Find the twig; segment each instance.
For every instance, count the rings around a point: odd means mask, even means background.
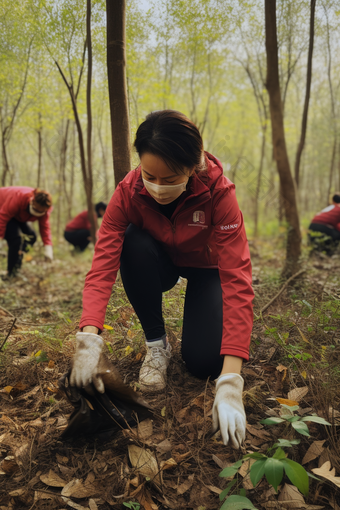
[[[290,277],[285,283],[277,294],[260,310],[260,314],[261,314],[281,295],[284,290],[288,285],[291,281],[306,271],[306,269],[303,269],[301,270]]]
[[[9,316],[14,317],[14,315],[10,312],[1,306],[0,305],[0,309],[9,315]]]
[[[9,331],[5,339],[0,347],[0,351],[1,351],[5,344],[7,340],[11,333],[17,319],[15,317],[13,321],[13,322]]]

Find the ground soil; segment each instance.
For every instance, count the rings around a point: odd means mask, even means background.
[[[152,417],[134,428],[119,429],[110,435],[74,438],[65,442],[60,438],[73,408],[58,387],[58,380],[70,367],[81,311],[81,296],[85,276],[90,266],[91,252],[78,256],[64,255],[48,266],[36,252],[27,257],[18,280],[0,282],[0,346],[4,342],[15,319],[15,323],[0,353],[0,509],[35,509],[88,508],[92,509],[129,508],[161,509],[217,509],[221,507],[219,495],[229,481],[219,476],[220,472],[249,452],[265,452],[279,438],[300,438],[300,444],[287,450],[289,457],[300,463],[309,471],[329,461],[340,476],[339,416],[340,304],[340,257],[313,256],[304,260],[303,267],[306,271],[292,281],[265,312],[260,311],[278,292],[284,283],[280,278],[284,252],[253,243],[253,283],[256,296],[254,304],[255,317],[249,363],[244,363],[243,376],[245,381],[244,402],[248,421],[246,441],[241,452],[223,444],[219,433],[210,436],[211,412],[214,396],[214,381],[199,381],[187,372],[181,358],[181,322],[186,282],[182,280],[164,296],[164,315],[173,353],[168,373],[168,383],[166,392],[146,397],[153,410]],[[103,335],[109,358],[119,370],[126,383],[139,393],[138,375],[145,353],[143,335],[139,324],[118,278],[109,303]],[[259,424],[260,419],[280,414],[279,398],[289,398],[290,391],[302,389],[293,399],[298,401],[300,415],[316,413],[331,422],[331,427],[309,423],[310,437],[302,436],[283,425],[271,427]],[[244,469],[232,491],[244,488],[256,508],[293,508],[277,501],[279,496],[264,478],[254,489]],[[340,489],[332,482],[311,480],[311,490],[305,504],[294,508],[322,508],[340,510]],[[149,453],[149,473],[136,465],[132,451]],[[313,443],[320,448],[315,455],[306,455]],[[6,268],[4,257],[0,267]]]

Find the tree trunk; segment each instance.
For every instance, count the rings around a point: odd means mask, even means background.
[[[267,125],[265,124],[262,128],[262,142],[260,162],[257,179],[256,191],[255,194],[255,200],[254,223],[254,237],[257,237],[258,233],[259,199],[260,190],[261,186],[261,182],[265,152],[266,138]]]
[[[281,95],[279,81],[278,58],[277,32],[276,21],[276,0],[265,0],[265,22],[266,42],[267,64],[267,72],[266,87],[269,93],[273,148],[281,185],[282,195],[284,202],[285,216],[288,226],[286,256],[286,261],[283,273],[286,277],[296,271],[301,251],[301,236],[294,183],[290,168],[285,139]]]
[[[37,130],[38,138],[38,160],[37,179],[37,187],[40,188],[41,186],[41,177],[42,157],[42,129],[41,114],[39,111],[38,115],[39,121],[39,125]]]
[[[295,162],[295,181],[297,186],[299,186],[299,176],[301,156],[302,154],[305,142],[307,126],[309,103],[312,78],[312,59],[313,55],[314,35],[314,28],[315,10],[316,0],[311,0],[310,26],[309,39],[308,61],[307,66],[306,90],[303,114],[302,119],[301,132],[299,144],[297,150]]]
[[[2,131],[2,159],[3,167],[2,180],[1,185],[4,187],[6,184],[6,179],[8,173],[10,176],[10,169],[8,160],[6,142],[4,133]]]
[[[91,25],[91,0],[87,0],[87,14],[86,19],[87,39],[88,61],[87,84],[86,100],[87,106],[87,184],[86,189],[88,213],[91,226],[91,238],[94,245],[96,241],[96,235],[97,225],[95,217],[95,213],[92,201],[93,184],[92,161],[92,120],[91,97],[92,73],[92,48]]]
[[[126,74],[125,35],[125,14],[126,4],[125,0],[106,0],[107,28],[107,56],[108,78],[111,121],[113,161],[115,182],[116,186],[131,169],[130,150],[130,132],[127,93]]]
[[[327,192],[327,203],[329,203],[332,188],[333,180],[334,168],[335,164],[336,152],[337,140],[336,135],[335,135],[333,143],[331,162],[329,173],[328,187]]]

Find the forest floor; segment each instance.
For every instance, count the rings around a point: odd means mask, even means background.
[[[300,443],[286,450],[290,458],[303,465],[308,472],[327,463],[340,474],[340,253],[331,257],[306,255],[303,265],[305,272],[293,280],[262,314],[261,309],[276,295],[283,285],[280,274],[285,252],[264,242],[251,242],[255,298],[254,304],[255,320],[253,327],[250,359],[243,367],[245,405],[247,417],[247,435],[243,450],[237,451],[223,444],[219,433],[209,437],[214,390],[214,382],[197,380],[186,371],[180,357],[180,344],[185,284],[183,279],[164,296],[164,316],[174,355],[168,368],[168,384],[165,393],[145,397],[154,409],[152,418],[141,422],[137,428],[118,431],[109,439],[79,437],[70,441],[60,441],[60,435],[73,408],[58,387],[58,379],[69,369],[81,312],[81,297],[85,276],[90,266],[92,252],[73,257],[68,253],[57,255],[53,265],[45,264],[39,252],[33,252],[24,263],[20,279],[12,282],[0,281],[0,347],[6,338],[16,317],[16,322],[0,354],[0,509],[97,509],[123,508],[218,510],[222,504],[218,496],[230,480],[219,476],[220,472],[249,452],[265,453],[279,438],[300,439]],[[138,392],[138,373],[145,354],[143,333],[118,278],[109,303],[103,335],[109,357],[118,368],[128,384]],[[285,508],[340,509],[340,478],[310,479],[309,497],[294,494],[286,477],[276,492],[263,477],[254,489],[243,465],[231,493],[243,488],[257,509]],[[271,426],[259,424],[262,419],[279,415],[282,407],[277,398],[289,399],[298,402],[297,416],[315,413],[329,421],[331,426],[309,423],[310,438],[300,434],[287,423]],[[142,451],[148,456],[149,471],[145,472],[135,461],[134,454]],[[5,270],[6,258],[0,258],[0,269]]]

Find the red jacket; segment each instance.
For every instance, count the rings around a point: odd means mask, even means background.
[[[88,215],[88,211],[86,210],[79,214],[69,222],[67,224],[65,228],[65,231],[71,232],[76,230],[85,229],[90,231],[91,227],[91,226]]]
[[[29,213],[29,203],[33,195],[34,188],[26,187],[2,187],[0,190],[0,238],[4,238],[7,224],[13,217],[21,223],[38,221],[40,234],[43,241],[44,245],[52,245],[51,229],[49,219],[51,212],[51,207],[44,216],[37,217]]]
[[[330,205],[324,209],[320,212],[313,218],[311,223],[322,224],[330,225],[330,226],[339,231],[340,231],[340,206]]]
[[[83,312],[79,328],[89,325],[102,329],[107,305],[120,263],[120,257],[126,229],[132,223],[148,232],[158,241],[169,254],[175,265],[186,267],[219,268],[224,302],[223,311],[224,322],[221,355],[232,355],[248,359],[253,316],[252,305],[253,296],[250,255],[242,216],[236,198],[234,184],[225,177],[220,162],[207,152],[208,169],[193,176],[188,187],[170,220],[158,211],[157,204],[144,187],[141,176],[140,167],[128,173],[116,189],[110,201],[100,228],[91,269],[86,278],[83,296]]]

